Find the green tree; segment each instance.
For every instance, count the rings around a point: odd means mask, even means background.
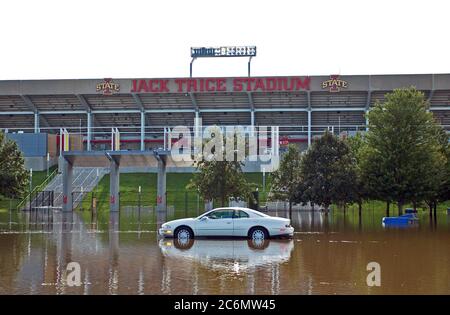
[[[361,165],[361,161],[367,149],[367,143],[362,133],[358,132],[355,136],[349,137],[345,139],[346,142],[350,149],[351,162],[350,166],[354,169],[355,175],[356,175],[353,190],[353,194],[354,200],[358,205],[359,210],[359,214],[361,217],[362,207],[362,203],[370,197],[366,186],[366,182],[363,176]]]
[[[300,172],[301,157],[299,151],[295,145],[289,145],[288,150],[283,156],[280,165],[279,169],[272,173],[271,178],[272,178],[270,194],[270,199],[281,200],[289,200],[289,212],[292,213],[292,203],[300,199],[301,193],[299,187],[301,185]]]
[[[10,198],[17,198],[23,195],[29,183],[29,173],[25,168],[24,158],[16,143],[13,141],[6,138],[3,132],[0,131],[0,195]]]
[[[435,177],[436,189],[428,192],[425,197],[425,201],[428,206],[430,211],[431,216],[433,208],[436,216],[436,210],[438,202],[444,202],[450,199],[450,137],[443,128],[440,128],[437,136],[440,146],[440,151],[445,162],[440,163],[440,159],[436,161],[438,162],[435,166]]]
[[[189,189],[196,189],[204,200],[212,201],[216,200],[220,201],[221,206],[225,206],[228,198],[232,197],[237,198],[241,197],[246,198],[252,198],[251,193],[252,189],[251,185],[247,182],[242,171],[243,162],[238,160],[236,156],[238,152],[235,152],[235,157],[232,161],[228,160],[222,154],[222,158],[213,157],[207,159],[203,157],[198,159],[198,162],[196,163],[197,171],[186,188]],[[223,141],[232,141],[235,147],[240,140],[236,134],[231,137],[227,137],[223,136],[218,127],[212,134],[212,138],[217,136],[222,137]],[[223,142],[218,142],[216,146],[220,146],[223,150]],[[202,144],[204,151],[207,146],[207,142]],[[212,153],[215,153],[217,148],[213,147]]]
[[[397,89],[386,95],[384,103],[378,103],[369,113],[369,130],[366,135],[368,146],[362,159],[361,167],[371,195],[380,199],[388,201],[392,200],[397,202],[399,213],[401,215],[403,205],[407,202],[418,202],[437,189],[438,185],[436,178],[436,166],[444,161],[437,136],[440,128],[434,121],[432,113],[428,112],[428,104],[425,100],[423,93],[413,88]]]
[[[304,198],[316,204],[323,206],[327,212],[332,203],[343,205],[355,200],[354,190],[356,179],[356,173],[352,163],[352,158],[349,147],[345,142],[326,130],[322,137],[313,143],[303,156],[301,166],[301,177],[303,181],[304,191]]]

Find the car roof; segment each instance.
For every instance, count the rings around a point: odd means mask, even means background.
[[[253,211],[253,210],[248,208],[242,207],[218,207],[220,208],[215,208],[210,211],[215,210],[240,210],[249,211],[247,210]]]
[[[220,208],[215,208],[209,211],[205,212],[206,213],[217,210],[241,210],[246,211],[259,215],[268,216],[265,214],[260,212],[253,209],[248,208],[244,207],[218,207]]]

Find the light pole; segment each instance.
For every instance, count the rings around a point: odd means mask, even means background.
[[[138,206],[139,214],[140,216],[141,204],[141,186],[138,186]]]
[[[266,187],[265,180],[265,168],[264,166],[262,170],[263,172],[263,192],[265,192],[265,185]]]
[[[193,62],[195,61],[196,57],[193,57],[190,63],[190,78],[192,78],[193,70]]]

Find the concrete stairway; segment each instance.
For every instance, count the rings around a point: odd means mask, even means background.
[[[109,173],[109,168],[81,167],[75,167],[73,170],[73,180],[72,184],[73,202],[73,208],[75,209],[82,200],[86,193],[92,191],[102,178],[105,174]],[[62,207],[63,200],[62,195],[63,188],[62,185],[62,174],[58,174],[45,188],[46,191],[54,191],[54,207]]]

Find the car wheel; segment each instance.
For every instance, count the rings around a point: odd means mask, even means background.
[[[251,239],[247,240],[248,247],[254,250],[263,250],[267,248],[269,246],[270,242],[268,239]]]
[[[188,240],[193,238],[193,233],[191,229],[187,227],[183,226],[184,227],[179,227],[175,232],[175,237],[180,240]]]
[[[194,239],[186,238],[175,238],[174,241],[174,245],[177,249],[184,250],[190,249],[193,245],[194,243]]]
[[[253,240],[257,240],[256,241],[260,240],[264,240],[268,239],[269,236],[267,231],[265,228],[259,227],[254,227],[256,228],[252,228],[249,233],[249,237]]]

